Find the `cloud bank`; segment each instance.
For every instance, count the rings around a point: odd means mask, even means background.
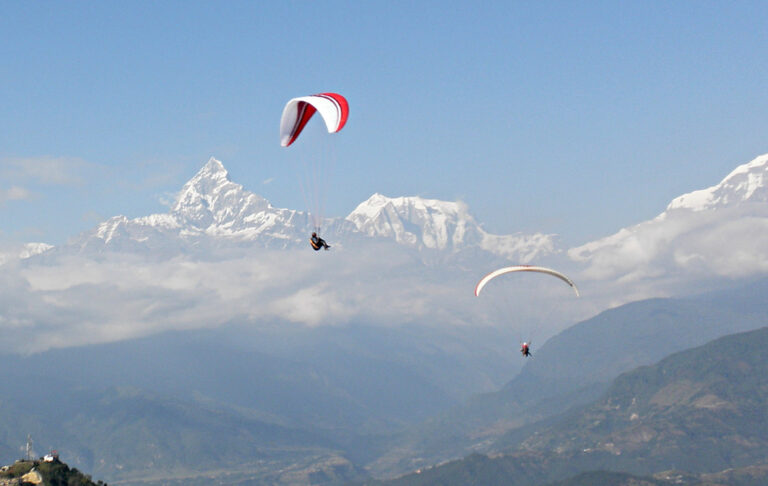
[[[130,253],[108,252],[95,257],[54,251],[26,259],[8,260],[2,267],[0,287],[0,330],[8,339],[10,350],[33,353],[51,348],[123,340],[166,331],[224,326],[233,323],[260,326],[336,326],[361,324],[383,326],[419,325],[448,332],[455,326],[548,327],[553,332],[571,320],[575,307],[550,305],[565,298],[572,304],[577,302],[567,291],[540,281],[515,284],[506,290],[512,295],[493,295],[493,290],[482,300],[473,296],[473,287],[487,268],[425,267],[416,252],[385,241],[351,249],[335,244],[333,251],[318,253],[307,250],[267,250],[259,248],[232,248],[201,256],[181,255],[164,260]],[[548,322],[540,322],[542,309],[546,309]]]
[[[709,282],[756,277],[768,273],[768,155],[764,155],[735,169],[717,185],[680,196],[672,201],[665,212],[653,219],[622,230],[611,236],[568,250],[569,260],[577,265],[579,279],[604,287],[604,293],[613,284],[616,303],[625,303],[618,298],[621,293],[632,299],[671,295],[705,289]]]

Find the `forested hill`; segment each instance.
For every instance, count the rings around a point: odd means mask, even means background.
[[[656,475],[645,484],[666,484],[657,476],[660,471],[682,470],[692,473],[687,480],[676,484],[698,485],[737,470],[745,471],[741,479],[728,478],[723,484],[768,484],[768,471],[765,466],[768,447],[768,379],[768,328],[724,337],[696,348],[674,354],[651,366],[645,366],[624,374],[615,380],[601,399],[582,409],[563,416],[557,423],[533,433],[516,452],[492,457],[477,454],[392,481],[391,485],[466,484],[463,480],[475,479],[474,484],[497,485],[543,485],[591,471],[602,470],[622,471],[639,476]],[[563,485],[581,483],[564,481]]]
[[[391,477],[476,452],[494,455],[512,453],[533,429],[540,429],[542,420],[547,421],[573,407],[587,405],[600,397],[620,374],[644,365],[650,365],[674,353],[699,346],[717,338],[768,326],[768,279],[759,279],[746,285],[686,298],[660,298],[635,302],[608,310],[568,328],[539,347],[534,342],[534,359],[527,360],[524,369],[499,391],[475,396],[467,404],[453,409],[406,431],[397,447],[393,447],[369,468],[375,477]]]
[[[763,462],[768,455],[768,423],[764,419],[768,412],[768,327],[758,330],[724,337],[697,348],[675,354],[652,366],[641,367],[616,379],[603,398],[586,409],[539,433],[524,442],[524,448],[533,450],[586,451],[583,455],[605,453],[616,457],[615,463],[622,463],[638,472],[650,472],[674,468],[703,472],[711,472]]]

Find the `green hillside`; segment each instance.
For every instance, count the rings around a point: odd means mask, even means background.
[[[655,365],[638,368],[617,378],[601,399],[586,407],[562,416],[557,423],[531,434],[515,452],[492,457],[476,454],[391,481],[368,484],[414,485],[474,484],[491,485],[542,485],[556,481],[558,486],[583,484],[577,475],[591,471],[622,471],[639,477],[617,476],[617,483],[604,473],[601,482],[620,485],[667,484],[665,477],[648,478],[659,471],[684,470],[694,474],[674,477],[674,484],[707,485],[721,484],[746,485],[768,484],[768,469],[762,465],[768,455],[768,365],[768,327],[758,330],[724,337],[703,346],[671,355]]]
[[[734,289],[681,299],[653,299],[632,303],[609,310],[569,328],[550,339],[534,352],[534,358],[528,361],[520,374],[511,380],[498,392],[475,396],[468,403],[407,430],[390,450],[370,466],[375,475],[389,475],[401,473],[477,452],[496,454],[513,452],[525,438],[570,408],[588,404],[600,397],[616,377],[639,366],[652,364],[672,353],[698,346],[725,335],[757,329],[768,324],[768,280],[763,279]]]
[[[672,482],[657,479],[650,477],[640,477],[625,473],[606,471],[591,471],[582,473],[570,478],[548,484],[547,486],[671,486]]]
[[[585,454],[607,453],[616,457],[613,462],[629,471],[648,472],[674,468],[701,472],[713,472],[732,467],[742,467],[762,461],[768,456],[768,373],[768,327],[759,330],[725,337],[698,348],[673,355],[652,366],[640,368],[619,377],[601,400],[558,424],[527,439],[523,444],[523,448],[537,450],[581,451]]]

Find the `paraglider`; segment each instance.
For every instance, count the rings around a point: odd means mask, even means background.
[[[526,265],[518,265],[514,266],[506,267],[493,271],[482,278],[475,287],[475,296],[478,296],[487,283],[499,276],[509,273],[525,271],[526,272],[538,272],[548,274],[557,277],[572,287],[577,297],[580,295],[578,289],[572,280],[560,272],[545,267]]]
[[[319,113],[325,124],[328,133],[337,133],[346,125],[349,113],[348,101],[342,95],[335,93],[322,93],[314,95],[294,98],[288,101],[284,107],[280,123],[280,144],[284,147],[290,147],[295,142],[315,113]],[[301,179],[301,184],[308,210],[313,222],[314,231],[310,239],[311,247],[316,251],[322,248],[327,250],[331,247],[317,235],[320,231],[323,219],[324,193],[323,185],[327,183],[327,173],[333,164],[323,159],[322,154],[317,152],[312,153]]]
[[[490,273],[483,277],[477,284],[475,288],[475,296],[479,296],[484,287],[492,280],[496,277],[510,273],[519,272],[535,272],[547,274],[558,278],[568,284],[574,291],[577,297],[580,295],[578,289],[573,281],[565,275],[555,270],[545,267],[526,265],[519,265],[501,268]],[[521,343],[520,353],[526,358],[532,356],[530,349],[530,341]]]
[[[341,95],[334,93],[322,93],[316,95],[294,98],[288,101],[284,108],[280,124],[280,137],[282,146],[287,147],[294,143],[306,125],[316,112],[320,113],[326,125],[328,133],[335,133],[341,130],[346,123],[349,112],[347,100]]]
[[[310,244],[312,248],[316,251],[320,250],[322,248],[327,250],[331,247],[322,238],[318,237],[316,232],[313,232],[310,238]]]

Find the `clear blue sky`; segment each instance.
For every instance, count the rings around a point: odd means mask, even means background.
[[[223,161],[233,180],[269,199],[275,206],[303,209],[302,195],[278,140],[278,121],[284,103],[292,97],[324,91],[342,92],[351,104],[350,120],[337,142],[339,153],[327,215],[344,216],[375,191],[389,196],[414,195],[465,202],[492,233],[535,232],[558,233],[566,245],[577,245],[654,216],[676,195],[717,183],[733,168],[768,150],[768,2],[721,1],[491,2],[290,2],[100,1],[42,2],[0,1],[0,241],[42,241],[57,244],[115,214],[135,217],[168,210],[164,204],[212,155]]]

